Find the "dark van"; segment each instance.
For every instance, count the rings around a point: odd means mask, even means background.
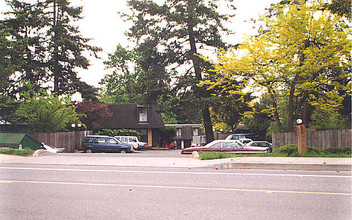
[[[86,136],[82,141],[81,146],[82,150],[87,153],[100,152],[119,152],[119,153],[123,152],[128,153],[132,152],[132,146],[128,144],[123,143],[115,138],[114,137],[95,135],[89,135],[91,136]]]

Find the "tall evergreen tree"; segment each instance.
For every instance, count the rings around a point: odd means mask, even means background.
[[[88,45],[89,39],[82,37],[78,28],[73,23],[81,19],[82,7],[72,7],[69,0],[42,0],[32,1],[6,0],[6,4],[10,6],[11,10],[6,13],[6,18],[0,22],[0,62],[5,65],[0,67],[0,71],[7,73],[0,76],[5,78],[11,86],[5,89],[7,93],[15,95],[24,90],[28,90],[26,82],[30,83],[35,91],[38,91],[40,87],[49,86],[51,81],[53,84],[53,92],[58,95],[67,93],[82,92],[95,89],[83,84],[77,76],[77,68],[86,68],[90,65],[88,59],[83,55],[83,51],[91,52],[91,55],[97,56],[97,52],[101,50],[100,48]],[[1,84],[2,89],[7,86]]]
[[[88,45],[90,39],[82,37],[78,28],[71,23],[80,19],[81,19],[82,7],[76,7],[70,6],[70,0],[46,0],[49,17],[51,17],[48,25],[49,29],[48,35],[49,39],[49,46],[48,50],[52,55],[49,60],[48,64],[54,84],[54,88],[53,91],[57,94],[71,93],[77,91],[77,84],[80,80],[77,76],[77,72],[75,68],[82,68],[87,69],[89,65],[88,59],[83,55],[83,51],[87,51],[91,52],[97,57],[97,52],[101,50],[100,48]]]
[[[10,87],[3,87],[6,94],[14,95],[23,90],[28,90],[26,82],[28,82],[34,86],[30,88],[38,91],[39,87],[44,83],[45,75],[45,37],[43,34],[43,29],[45,26],[45,19],[44,14],[45,4],[39,1],[32,4],[23,1],[13,0],[5,0],[12,10],[6,13],[8,19],[1,21],[1,58],[2,61],[1,70],[9,83]],[[20,73],[13,77],[9,81],[9,76],[16,72]]]
[[[201,111],[207,140],[210,143],[214,138],[208,102],[203,99],[208,96],[207,91],[197,85],[204,77],[204,73],[209,69],[209,65],[198,56],[207,50],[226,46],[222,40],[220,33],[222,31],[227,32],[228,30],[223,27],[222,22],[227,20],[229,16],[218,13],[218,1],[194,0],[166,0],[164,4],[158,4],[150,0],[131,0],[127,3],[134,14],[125,16],[134,23],[127,35],[138,44],[143,43],[145,39],[158,41],[157,49],[159,53],[164,53],[168,59],[166,63],[169,68],[177,70],[180,74],[177,80],[179,92],[186,91],[192,91],[194,95],[194,102],[197,108]]]

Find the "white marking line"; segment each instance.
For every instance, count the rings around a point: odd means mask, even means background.
[[[172,171],[141,171],[119,170],[99,169],[95,170],[83,169],[74,169],[52,168],[18,167],[0,167],[0,170],[22,170],[45,171],[60,171],[83,172],[102,172],[125,173],[134,173],[157,174],[176,174],[199,175],[226,175],[249,176],[266,176],[289,177],[305,177],[328,178],[352,178],[352,176],[327,175],[313,175],[307,174],[309,175],[295,174],[282,174],[260,173],[240,173],[208,172],[194,172]]]
[[[0,184],[24,183],[35,184],[46,184],[69,185],[80,185],[87,186],[120,187],[149,188],[170,189],[193,190],[197,190],[220,191],[224,191],[247,192],[251,192],[272,193],[295,194],[303,194],[326,195],[333,195],[348,196],[352,196],[352,193],[347,193],[325,192],[302,191],[269,190],[247,189],[225,188],[198,187],[176,186],[154,185],[138,185],[118,184],[96,183],[91,183],[69,182],[60,182],[38,181],[31,181],[11,180],[0,180]]]

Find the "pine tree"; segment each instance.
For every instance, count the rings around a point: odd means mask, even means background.
[[[218,1],[192,0],[168,0],[163,4],[158,4],[149,0],[129,0],[128,4],[134,14],[125,16],[134,23],[127,35],[138,44],[142,43],[145,39],[158,41],[157,49],[167,57],[165,64],[170,68],[178,72],[177,82],[178,92],[187,91],[192,91],[194,99],[192,100],[196,107],[201,111],[206,135],[207,142],[213,141],[214,137],[212,129],[212,124],[209,110],[209,106],[206,100],[209,95],[206,90],[196,85],[204,78],[204,75],[210,67],[199,55],[206,50],[213,50],[221,47],[225,47],[225,43],[221,40],[221,31],[228,32],[228,30],[223,27],[222,22],[227,20],[229,16],[218,13]]]
[[[70,6],[70,1],[66,0],[47,0],[47,14],[50,18],[48,37],[49,46],[48,50],[52,55],[47,63],[50,71],[50,75],[53,79],[54,85],[53,91],[57,94],[72,93],[77,91],[77,84],[80,80],[77,76],[77,72],[74,68],[82,68],[87,69],[89,65],[88,59],[82,54],[84,50],[91,52],[97,57],[97,52],[101,50],[100,48],[88,45],[89,39],[82,37],[78,28],[71,23],[80,19],[81,19],[82,7],[76,7]]]

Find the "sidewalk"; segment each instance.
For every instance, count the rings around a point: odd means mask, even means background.
[[[64,156],[61,153],[60,156],[53,155],[49,156],[29,157],[23,157],[0,154],[0,164],[21,164],[44,165],[52,165],[99,166],[141,167],[149,167],[198,168],[203,167],[223,169],[258,169],[281,170],[308,170],[331,171],[351,171],[352,163],[352,158],[308,158],[286,157],[242,157],[211,160],[201,160],[189,157],[176,158],[162,157],[130,157],[127,155],[120,157],[101,157],[92,155],[80,157],[70,155]]]

